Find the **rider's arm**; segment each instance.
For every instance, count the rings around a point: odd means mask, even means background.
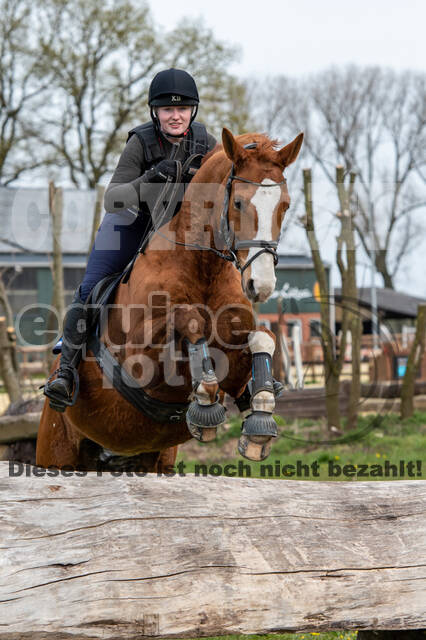
[[[105,211],[114,213],[124,209],[129,209],[137,213],[139,210],[141,201],[148,200],[152,195],[149,184],[152,177],[144,165],[142,145],[136,135],[133,135],[125,146],[113,175],[105,193],[104,200]],[[216,140],[212,135],[208,133],[208,151],[211,151],[217,144]]]
[[[127,143],[120,157],[119,161],[105,193],[104,200],[105,211],[114,213],[124,209],[130,209],[136,213],[139,211],[140,201],[144,199],[144,190],[149,190],[149,176],[143,161],[143,150],[140,142],[136,135],[133,135]]]

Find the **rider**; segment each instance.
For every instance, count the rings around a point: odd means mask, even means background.
[[[59,368],[44,386],[44,394],[49,397],[51,407],[61,412],[75,402],[77,396],[78,368],[82,355],[82,349],[86,339],[86,327],[87,311],[85,303],[93,287],[105,276],[122,271],[136,253],[143,239],[153,226],[148,206],[150,185],[176,181],[180,166],[194,154],[198,154],[181,177],[182,183],[188,183],[199,166],[201,158],[217,144],[215,139],[202,124],[195,122],[199,101],[198,91],[194,79],[185,71],[172,68],[157,73],[150,85],[148,99],[152,121],[138,126],[129,132],[127,142],[105,194],[104,203],[106,213],[99,228],[82,283],[78,288],[64,320],[62,350]],[[179,200],[175,209],[175,214],[180,206]]]

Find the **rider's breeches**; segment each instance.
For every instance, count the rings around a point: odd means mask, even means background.
[[[85,274],[80,287],[81,299],[85,301],[93,287],[104,277],[113,273],[122,271],[137,251],[143,236],[147,229],[147,217],[136,216],[128,210],[124,210],[118,213],[106,213],[98,230],[92,250],[89,257]]]

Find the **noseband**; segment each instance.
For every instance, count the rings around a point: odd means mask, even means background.
[[[248,240],[236,241],[233,247],[234,236],[229,224],[229,209],[232,187],[232,182],[235,180],[260,187],[271,187],[280,186],[286,183],[285,179],[279,183],[270,184],[266,185],[235,175],[235,168],[233,163],[226,183],[223,207],[220,222],[220,233],[224,241],[226,247],[241,274],[251,265],[254,260],[264,253],[270,253],[273,257],[275,267],[278,262],[277,250],[278,242],[273,241],[259,240],[252,239]],[[243,249],[257,248],[258,246],[261,250],[256,252],[242,267],[236,254],[237,251]],[[256,148],[257,143],[250,143],[243,146],[246,150]]]

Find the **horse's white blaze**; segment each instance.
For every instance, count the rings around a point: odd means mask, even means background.
[[[280,200],[281,190],[278,184],[275,188],[270,186],[265,187],[259,186],[252,198],[251,203],[256,207],[258,222],[258,230],[254,239],[259,240],[272,241],[272,224],[274,212]],[[264,301],[271,295],[275,288],[276,281],[274,267],[273,256],[268,253],[263,253],[251,263],[251,277],[255,291],[258,296],[260,301]],[[260,250],[258,247],[251,247],[249,250],[247,261]],[[273,185],[277,183],[266,178],[262,181],[262,185]]]

